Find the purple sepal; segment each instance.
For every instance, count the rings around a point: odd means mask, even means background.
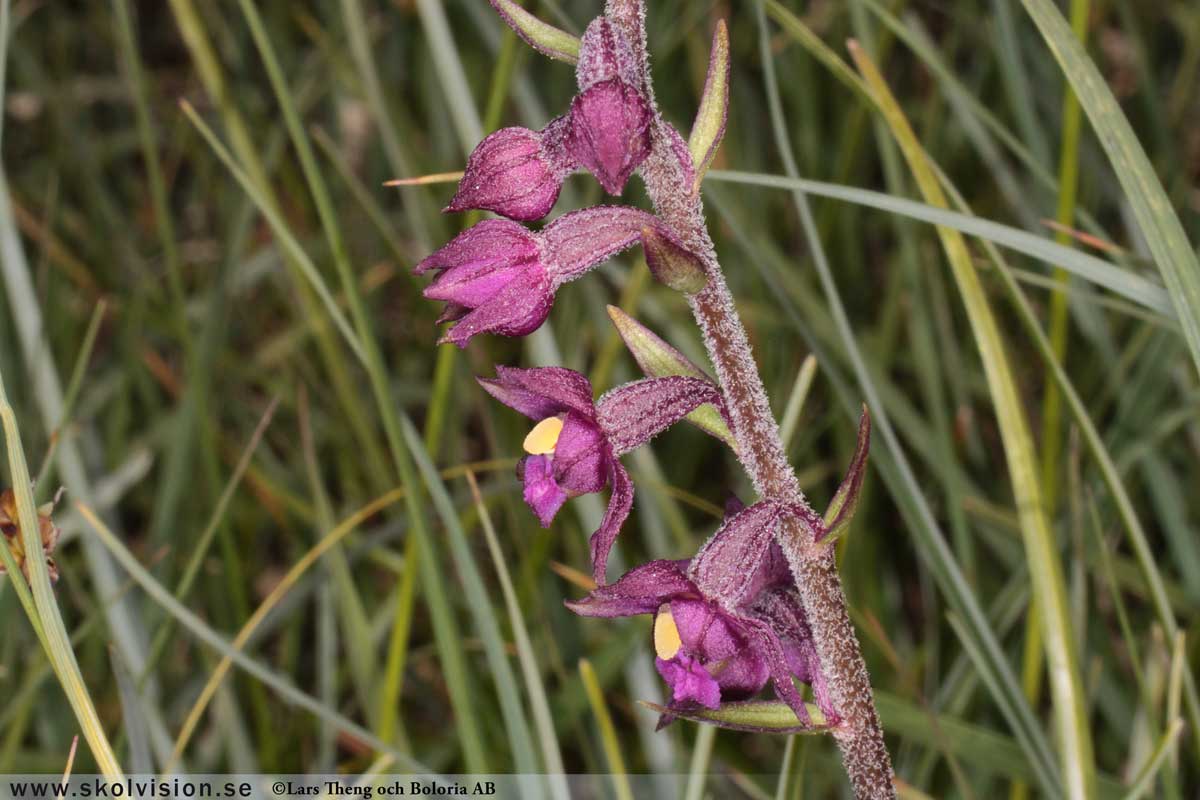
[[[678,655],[668,660],[656,658],[655,662],[656,670],[672,690],[673,705],[695,703],[710,709],[719,708],[721,700],[721,689],[718,683],[698,660],[685,655]]]
[[[576,371],[561,367],[520,368],[500,365],[496,369],[498,377],[494,379],[476,378],[481,386],[497,400],[531,419],[537,421],[569,411],[588,417],[594,414],[593,395],[591,384],[586,377]]]
[[[630,175],[645,161],[651,150],[650,130],[653,114],[647,101],[637,89],[618,78],[596,83],[576,96],[572,102],[570,114],[571,128],[566,142],[568,151],[575,161],[592,173],[609,194],[620,195]]]
[[[654,215],[633,207],[601,205],[571,212],[555,219],[540,233],[541,249],[546,254],[547,268],[555,287],[579,277],[606,260],[639,242],[645,227],[662,225]]]
[[[617,455],[624,454],[646,443],[704,403],[711,403],[720,408],[724,407],[720,391],[711,381],[684,376],[670,376],[659,378],[649,378],[622,385],[606,393],[597,403],[598,419]]]
[[[456,194],[444,211],[454,212],[472,209],[488,210],[515,220],[528,221],[540,219],[548,213],[558,198],[565,171],[559,170],[544,151],[542,133],[519,127],[510,127],[496,131],[483,139],[470,156]]]
[[[568,601],[564,604],[576,614],[589,617],[615,618],[655,613],[661,605],[673,597],[694,593],[694,588],[684,573],[685,564],[681,567],[680,562],[668,560],[655,560],[632,569],[614,583],[599,586],[586,597],[577,601]]]
[[[610,462],[610,480],[612,484],[612,493],[603,519],[599,528],[594,532],[589,541],[593,571],[593,578],[599,586],[607,583],[606,569],[609,555],[619,533],[632,508],[634,489],[631,479],[622,465],[614,456]]]

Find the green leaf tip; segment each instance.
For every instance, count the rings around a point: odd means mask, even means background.
[[[688,145],[696,171],[696,176],[693,191],[697,191],[704,176],[711,165],[725,132],[728,114],[730,67],[730,53],[728,31],[724,20],[719,20],[714,32],[706,81],[701,101],[689,138]]]
[[[506,24],[524,41],[534,49],[550,58],[574,64],[578,61],[581,43],[579,38],[547,23],[531,14],[512,0],[488,0],[492,6]]]
[[[649,377],[685,376],[712,381],[711,377],[683,354],[628,314],[615,306],[608,305],[607,312],[627,348],[645,375]],[[686,419],[698,427],[736,449],[736,441],[727,424],[715,407],[710,404],[704,404],[687,415]]]
[[[869,448],[871,424],[868,409],[864,404],[860,420],[855,451],[845,476],[835,493],[824,516],[824,521],[828,529],[820,541],[831,546],[847,532],[856,511],[866,471]]]
[[[703,708],[684,710],[672,709],[647,701],[638,701],[644,706],[672,718],[679,718],[732,730],[761,733],[796,734],[822,734],[831,730],[821,710],[815,704],[805,703],[813,724],[804,724],[787,704],[781,701],[751,700],[747,701],[723,703],[715,710]]]
[[[688,294],[696,294],[708,284],[708,276],[702,263],[697,257],[668,236],[650,226],[642,228],[642,243],[649,268],[656,279],[673,289]]]

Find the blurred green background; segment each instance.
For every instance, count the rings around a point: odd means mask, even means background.
[[[574,71],[522,46],[482,0],[42,3],[11,4],[4,105],[0,366],[41,502],[64,484],[57,596],[92,701],[126,771],[326,771],[423,766],[442,771],[550,771],[676,774],[687,796],[836,797],[844,783],[833,740],[717,732],[681,722],[658,734],[642,700],[661,700],[645,618],[619,623],[574,618],[561,601],[577,596],[602,498],[578,498],[544,531],[523,505],[513,468],[528,421],[487,400],[471,378],[500,364],[562,364],[588,373],[598,391],[640,376],[604,312],[618,304],[704,365],[703,351],[683,298],[652,282],[637,250],[561,290],[548,325],[525,341],[477,338],[465,352],[435,347],[437,304],[422,300],[410,267],[474,219],[440,214],[452,182],[384,189],[384,180],[458,171],[481,134],[505,125],[541,126],[570,102]],[[769,391],[806,492],[823,508],[852,451],[858,407],[868,401],[878,425],[864,501],[841,554],[843,575],[899,776],[915,797],[1051,796],[1060,777],[1039,624],[994,405],[971,327],[934,227],[868,196],[785,182],[788,175],[923,200],[885,119],[853,84],[845,42],[854,36],[878,64],[929,156],[975,215],[1001,224],[968,251],[1001,329],[1042,472],[1038,477],[1061,557],[1100,796],[1118,797],[1149,763],[1146,796],[1196,797],[1200,754],[1187,700],[1200,598],[1198,377],[1136,209],[1086,115],[1077,138],[1064,123],[1065,74],[1020,2],[771,2],[654,1],[647,20],[657,94],[665,115],[686,133],[700,96],[713,24],[727,18],[732,40],[732,107],[717,170],[704,184],[710,225]],[[1200,6],[1188,0],[1073,2],[1085,46],[1146,152],[1189,239],[1200,241]],[[716,441],[682,425],[626,459],[639,491],[618,550],[623,564],[691,554],[715,528],[727,491],[752,496],[738,465]],[[0,587],[0,772],[62,771],[78,723],[8,581]],[[1061,395],[1011,290],[1026,297],[1106,454],[1099,459]],[[577,35],[601,8],[592,0],[530,4],[544,18]],[[132,580],[74,503],[92,507],[148,572]],[[1078,251],[1072,280],[1055,272],[1063,251],[1032,257],[1020,230]],[[555,213],[605,200],[591,178],[570,178]],[[250,621],[243,659],[219,682],[227,644]],[[82,743],[75,771],[96,768]],[[635,179],[625,201],[646,204]],[[999,264],[983,242],[1004,246]]]

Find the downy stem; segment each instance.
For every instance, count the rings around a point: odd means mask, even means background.
[[[722,273],[706,226],[701,199],[672,145],[672,133],[656,114],[652,153],[641,169],[647,192],[659,216],[673,228],[687,247],[704,262],[710,280],[704,289],[688,297],[723,392],[738,447],[737,454],[761,499],[792,503],[807,503],[788,459],[747,336]],[[785,519],[777,536],[796,580],[834,708],[841,719],[833,730],[850,780],[857,798],[894,798],[893,773],[873,699],[872,688],[848,611],[832,547],[816,545],[800,526]],[[606,14],[623,28],[644,66],[644,91],[654,103],[645,45],[644,8],[641,0],[608,0]]]

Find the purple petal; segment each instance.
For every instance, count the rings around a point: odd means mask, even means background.
[[[606,393],[597,403],[597,417],[617,455],[627,452],[649,441],[705,402],[721,405],[721,391],[708,380],[679,376],[669,376],[658,378],[649,378],[625,384]]]
[[[481,306],[497,295],[514,280],[526,275],[544,273],[542,267],[534,261],[515,264],[502,264],[491,261],[480,260],[442,271],[438,276],[423,292],[423,296],[429,299],[447,301],[471,309]]]
[[[522,459],[518,466],[518,476],[524,485],[523,496],[526,502],[538,518],[543,528],[548,527],[559,509],[569,497],[554,480],[551,459],[541,455],[531,455]]]
[[[760,656],[764,659],[770,671],[773,687],[777,695],[792,708],[801,722],[811,725],[812,721],[802,697],[795,688],[784,651],[779,639],[769,625],[758,620],[742,619],[742,623]]]
[[[567,415],[556,445],[553,461],[555,479],[569,495],[574,496],[600,491],[609,482],[610,460],[614,457],[600,429],[593,420],[581,418],[578,414],[571,413]]]
[[[582,600],[566,603],[567,607],[580,616],[613,618],[655,613],[663,603],[676,597],[695,593],[695,589],[676,561],[656,560],[632,569],[614,583],[599,586],[588,596]]]
[[[813,672],[808,650],[811,645],[812,634],[798,593],[794,587],[778,587],[761,595],[756,601],[750,611],[751,616],[768,624],[779,637],[790,672],[805,683],[812,683]]]
[[[576,67],[577,80],[580,90],[584,91],[597,83],[617,78],[632,86],[640,84],[639,67],[632,47],[618,27],[607,17],[601,16],[593,20],[588,26],[582,38],[578,63]]]
[[[719,708],[721,698],[721,690],[716,679],[695,659],[685,655],[679,654],[668,660],[656,658],[655,665],[660,675],[672,690],[673,703],[684,703],[693,702],[711,709]]]
[[[577,278],[604,261],[640,241],[642,229],[648,226],[657,226],[661,224],[655,216],[639,209],[625,206],[597,206],[566,214],[554,220],[540,233],[542,249],[549,273],[555,286]]]
[[[546,275],[540,271],[525,273],[512,280],[496,295],[460,319],[441,340],[464,348],[472,337],[481,333],[488,333],[507,336],[524,336],[536,330],[548,318],[553,302],[553,294]]]
[[[528,417],[537,421],[568,411],[572,411],[586,418],[594,417],[592,386],[585,376],[573,370],[560,367],[523,368],[498,366],[496,379],[477,379],[484,389],[496,399]]]
[[[702,597],[684,597],[673,600],[671,604],[671,613],[679,633],[680,639],[685,650],[707,662],[729,659],[746,649],[748,643],[741,631],[735,616],[724,611],[711,601]]]
[[[608,193],[620,195],[630,175],[647,158],[651,150],[650,124],[653,118],[650,107],[645,98],[632,86],[618,79],[595,83],[574,98],[570,110],[571,130],[566,144],[574,160],[593,174]]]
[[[516,220],[529,221],[539,219],[548,213],[557,199],[563,175],[558,174],[542,151],[542,134],[525,128],[511,127],[499,130],[484,138],[471,154],[456,194],[445,210],[451,212],[473,209],[488,210]]]
[[[691,563],[688,574],[704,595],[731,611],[752,600],[754,591],[760,588],[759,568],[768,556],[783,507],[773,502],[759,502],[726,519],[720,528],[701,549]]]
[[[606,512],[600,526],[593,534],[590,539],[591,556],[594,579],[598,585],[604,585],[606,581],[606,570],[609,554],[624,522],[631,510],[634,492],[633,484],[623,466],[615,458],[610,461],[611,471],[612,492]]]
[[[482,265],[502,266],[534,261],[540,256],[534,235],[523,226],[510,220],[489,219],[479,223],[460,234],[444,246],[420,262],[414,269],[415,274],[421,274],[431,269],[450,269],[467,266],[478,268]]]
[[[755,696],[761,691],[771,677],[769,666],[757,651],[747,642],[743,649],[731,657],[720,663],[720,668],[713,670],[725,700],[739,700]]]

